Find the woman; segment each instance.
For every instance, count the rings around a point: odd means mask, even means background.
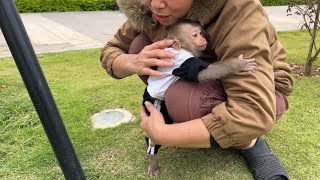
[[[167,28],[181,18],[191,19],[200,21],[208,34],[208,44],[205,54],[201,58],[208,62],[221,61],[235,57],[240,53],[247,57],[254,57],[258,66],[254,73],[250,72],[237,73],[221,80],[227,96],[227,100],[212,109],[211,113],[195,120],[169,125],[164,124],[163,119],[160,112],[156,111],[150,103],[145,104],[151,115],[147,116],[142,108],[141,113],[142,127],[146,136],[152,139],[155,143],[167,146],[186,147],[201,147],[206,148],[219,146],[223,148],[234,147],[240,149],[256,179],[271,179],[280,178],[287,179],[288,175],[278,160],[270,150],[263,139],[259,137],[270,131],[275,123],[276,115],[281,115],[286,107],[287,96],[292,92],[293,81],[289,65],[285,63],[286,56],[283,48],[277,38],[276,31],[269,21],[265,12],[259,0],[169,0],[135,0],[130,1],[118,0],[119,7],[129,18],[120,28],[113,39],[102,49],[101,59],[102,65],[113,78],[124,78],[133,74],[144,75],[161,76],[162,74],[150,68],[154,66],[168,66],[172,64],[158,59],[163,58],[172,58],[173,54],[162,49],[173,44],[172,40],[163,40],[166,35]],[[139,54],[127,54],[132,41],[143,31],[153,43],[144,47]],[[276,99],[275,93],[279,95],[277,99],[282,106],[276,108]]]

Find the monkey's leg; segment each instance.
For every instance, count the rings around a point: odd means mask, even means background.
[[[149,138],[146,138],[147,142],[147,153],[149,154],[149,158],[148,175],[151,176],[158,176],[160,168],[159,163],[159,161],[156,155],[158,151],[161,146],[156,144],[156,145],[151,142],[153,141]],[[154,103],[154,105],[160,112],[161,108],[161,101],[156,99]]]
[[[150,176],[158,176],[160,168],[159,163],[159,161],[156,154],[161,146],[159,145],[153,145],[153,148],[151,144],[151,139],[147,138],[146,137],[147,143],[147,147],[148,145],[147,152],[149,157],[148,174]]]
[[[158,176],[159,174],[160,169],[159,162],[159,161],[156,155],[150,155],[149,153],[149,159],[148,174],[150,176]]]

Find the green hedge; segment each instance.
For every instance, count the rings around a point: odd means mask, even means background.
[[[15,0],[15,3],[19,12],[52,12],[56,11],[60,12],[69,11],[91,11],[110,10],[117,9],[116,5],[115,0]]]
[[[268,6],[285,6],[289,4],[289,3],[293,1],[294,0],[261,0],[259,1],[263,4],[261,5]]]
[[[15,3],[20,13],[21,12],[52,12],[59,11],[57,12],[72,11],[94,11],[109,10],[113,10],[118,9],[116,5],[115,0],[15,0]],[[270,6],[289,5],[287,4],[293,0],[260,0],[263,5],[266,6]]]

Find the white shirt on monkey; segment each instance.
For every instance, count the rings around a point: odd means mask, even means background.
[[[148,78],[148,82],[147,91],[150,95],[152,97],[159,100],[163,101],[164,99],[165,94],[170,85],[176,81],[181,77],[184,77],[185,71],[190,68],[184,67],[182,71],[180,70],[179,69],[183,63],[187,60],[193,61],[191,62],[193,63],[188,63],[190,67],[194,72],[194,69],[199,69],[196,73],[192,72],[192,76],[197,76],[198,72],[207,67],[207,63],[203,62],[202,60],[193,58],[195,56],[190,52],[188,51],[183,49],[179,50],[175,50],[174,48],[166,48],[165,50],[175,53],[175,58],[173,59],[163,59],[161,60],[169,61],[173,62],[173,65],[169,67],[158,67],[157,70],[163,73],[163,76],[157,77],[159,76],[151,76]],[[173,73],[173,71],[177,72],[179,71],[179,73]],[[200,66],[203,68],[196,68]],[[175,75],[179,74],[179,76]],[[188,74],[190,75],[189,71]],[[194,78],[197,79],[197,77]],[[195,61],[196,63],[193,62]]]
[[[161,108],[161,104],[164,100],[165,94],[170,85],[176,81],[180,78],[183,78],[189,81],[197,82],[198,80],[197,76],[200,71],[206,68],[209,64],[200,59],[195,57],[192,53],[188,51],[183,49],[179,50],[175,50],[174,48],[166,48],[165,50],[175,53],[175,59],[163,59],[161,60],[169,61],[173,62],[173,65],[169,67],[158,67],[157,70],[163,72],[163,76],[157,77],[159,76],[149,76],[148,81],[148,85],[146,89],[144,94],[144,98],[143,103],[151,97],[155,99],[154,100],[153,104],[160,112]],[[148,144],[147,153],[152,155],[156,154],[161,145],[157,145],[153,147],[150,146],[150,139],[148,139]]]

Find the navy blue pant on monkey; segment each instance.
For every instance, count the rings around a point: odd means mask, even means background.
[[[164,118],[166,124],[172,124],[173,122],[174,121],[170,118],[164,101],[163,101],[159,104],[160,106],[160,108],[157,108],[162,114]],[[160,149],[161,145],[156,144],[154,147],[150,146],[150,144],[151,140],[148,138],[146,138],[147,149],[147,153],[151,155],[153,155],[157,154],[158,150]],[[151,97],[147,91],[148,90],[145,90],[143,96],[143,100],[142,105],[145,107],[144,102],[147,101],[148,101],[153,104],[157,107],[159,105],[155,105],[156,102],[157,104],[157,100]],[[145,108],[147,114],[148,116],[150,115],[149,111]]]

